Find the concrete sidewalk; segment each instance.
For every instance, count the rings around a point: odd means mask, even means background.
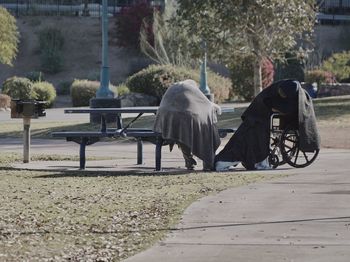
[[[317,161],[307,168],[301,169],[288,168],[279,171],[294,175],[282,179],[235,188],[224,191],[214,196],[208,196],[192,204],[185,212],[179,225],[165,239],[149,249],[126,260],[127,262],[180,261],[202,262],[217,261],[224,262],[228,261],[251,262],[297,261],[310,262],[346,262],[350,260],[350,150],[322,150]]]

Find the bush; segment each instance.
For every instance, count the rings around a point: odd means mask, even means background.
[[[54,49],[57,50],[62,50],[64,45],[64,38],[62,33],[61,30],[53,27],[48,27],[40,31],[39,36],[39,44],[41,49],[48,50]]]
[[[46,107],[51,107],[53,104],[56,97],[56,91],[54,87],[51,83],[47,82],[43,81],[45,82],[35,82],[32,87],[34,93],[35,99],[45,101],[47,101]]]
[[[71,93],[71,97],[73,106],[88,106],[90,102],[90,99],[94,98],[98,89],[100,86],[100,82],[96,81],[82,80],[75,79],[73,82],[70,89]],[[111,85],[110,86],[111,91],[115,90],[115,86]]]
[[[61,53],[53,50],[46,50],[42,52],[41,57],[41,68],[44,72],[53,73],[51,74],[57,73],[61,71],[63,67],[63,59]]]
[[[149,95],[157,97],[159,103],[167,88],[173,84],[173,83],[187,79],[192,79],[198,83],[199,83],[199,70],[195,70],[181,67],[177,67],[169,65],[150,65],[150,66],[129,77],[126,81],[126,86],[133,92],[143,93]],[[231,87],[231,81],[208,70],[207,81],[216,102],[222,102],[229,98],[229,94]]]
[[[45,81],[44,76],[44,74],[42,72],[38,71],[33,71],[28,73],[24,76],[27,78],[31,81],[34,82],[38,82]]]
[[[339,82],[345,82],[349,80],[350,76],[350,51],[346,52],[338,53],[333,54],[330,58],[324,61],[322,65],[322,69],[325,71],[328,71],[334,74],[336,78]]]
[[[254,97],[254,80],[253,65],[254,57],[249,57],[247,58],[237,59],[235,64],[230,65],[231,77],[232,81],[233,89],[237,96],[246,100],[252,100]],[[263,89],[269,85],[273,82],[274,74],[274,70],[272,62],[268,59],[264,59],[262,63],[262,81]]]
[[[41,54],[41,67],[43,71],[51,73],[56,73],[61,71],[63,66],[63,62],[62,51],[64,44],[64,38],[60,30],[55,28],[48,27],[42,30],[39,35],[39,42]]]
[[[73,82],[70,89],[70,92],[73,106],[88,106],[89,104],[90,99],[95,97],[97,91],[100,85],[98,81],[80,80],[75,79]]]
[[[32,99],[33,97],[32,83],[29,79],[21,77],[17,77],[15,76],[5,80],[2,86],[2,93],[8,95],[13,99]]]
[[[336,81],[334,76],[332,73],[321,70],[310,70],[312,71],[307,71],[305,74],[305,82],[312,84],[313,83],[317,83],[317,86],[320,87],[320,84],[323,83],[328,83],[326,84],[335,83]]]
[[[10,108],[11,102],[11,97],[5,94],[0,94],[0,108]]]
[[[121,84],[117,86],[110,89],[115,93],[119,95],[117,96],[122,96],[122,95],[130,93],[130,91],[128,87],[124,84]]]

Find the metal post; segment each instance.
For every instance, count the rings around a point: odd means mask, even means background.
[[[29,163],[30,161],[30,126],[31,118],[29,117],[24,117],[23,120],[23,131],[24,129],[23,138],[23,163]]]
[[[115,97],[113,92],[109,88],[109,76],[108,53],[108,4],[107,0],[102,0],[102,14],[101,18],[102,30],[102,62],[100,78],[100,86],[96,93],[96,98],[92,98],[90,101],[90,108],[121,108],[121,100]],[[106,114],[106,122],[109,123],[115,122],[117,116],[119,115],[113,114]],[[95,123],[100,122],[100,118],[99,114],[90,114],[90,122]]]
[[[16,16],[19,17],[19,0],[17,0],[16,3]]]
[[[143,142],[141,138],[139,138],[141,137],[137,138],[137,163],[138,165],[142,165],[143,163]]]
[[[207,69],[206,71],[207,63],[207,46],[205,41],[203,41],[201,46],[204,51],[204,57],[201,65],[200,72],[200,89],[207,98],[211,101],[213,101],[213,94],[211,94],[210,90],[207,84]]]
[[[106,0],[102,0],[102,63],[100,81],[100,86],[96,93],[96,97],[99,98],[114,97],[114,96],[113,92],[109,89],[109,76],[108,55],[108,1]]]

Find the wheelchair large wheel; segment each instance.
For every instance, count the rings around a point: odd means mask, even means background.
[[[286,128],[283,132],[281,138],[280,148],[282,156],[284,161],[290,165],[296,168],[302,168],[307,166],[311,164],[316,158],[320,150],[316,150],[312,152],[305,152],[299,149],[299,133],[297,130]]]

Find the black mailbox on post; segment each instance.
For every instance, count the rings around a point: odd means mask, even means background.
[[[44,101],[30,100],[25,100],[15,99],[11,101],[11,118],[35,118],[42,117],[46,116],[45,107],[46,102]]]

